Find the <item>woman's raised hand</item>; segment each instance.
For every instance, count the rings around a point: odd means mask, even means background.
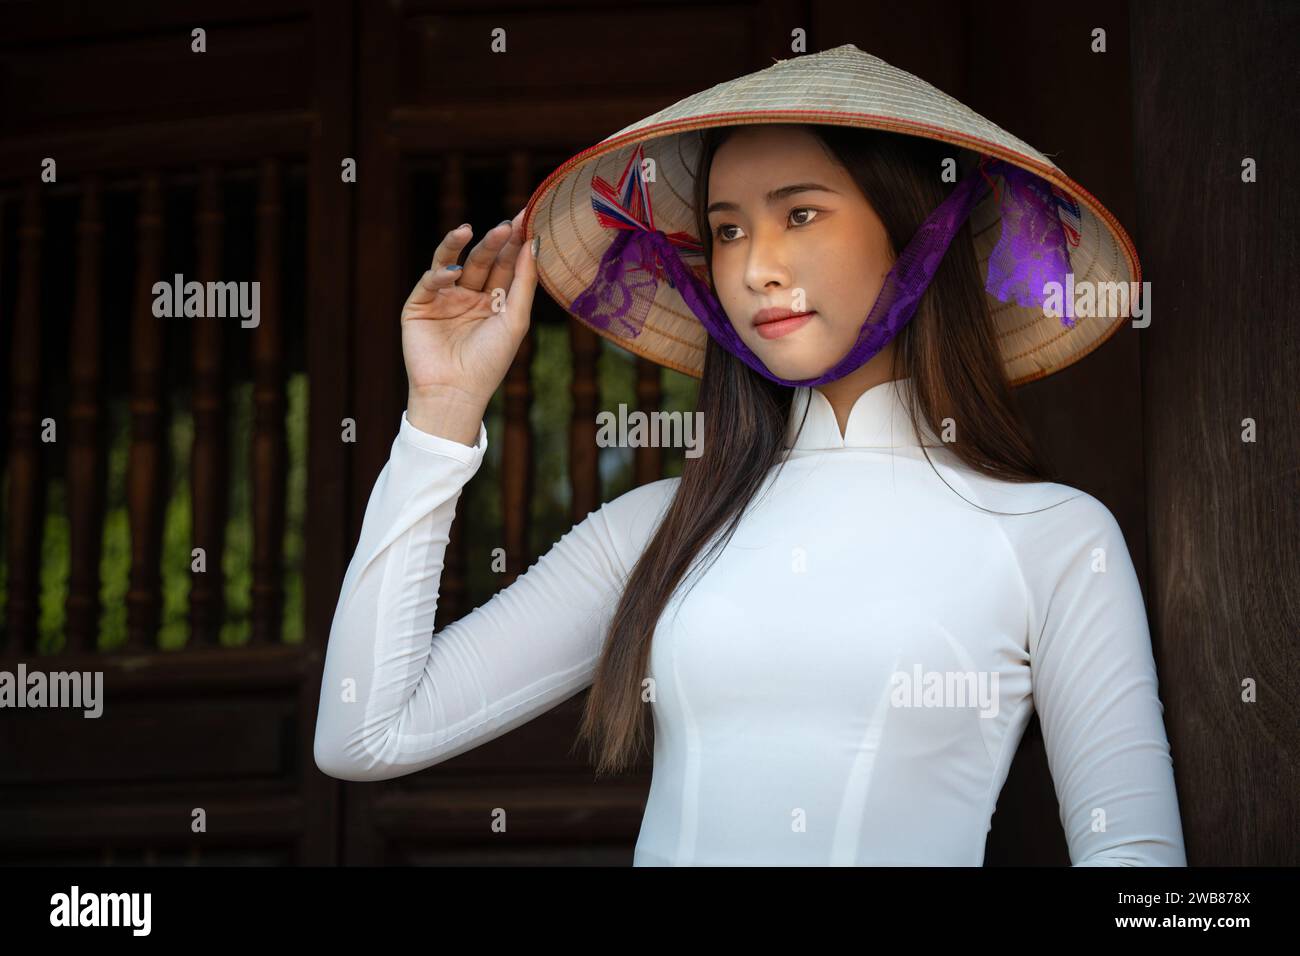
[[[457,432],[456,440],[465,440],[469,419],[473,420],[475,440],[478,419],[506,374],[528,328],[537,279],[536,266],[530,250],[522,241],[522,210],[511,220],[492,228],[471,251],[462,270],[446,268],[455,265],[473,230],[463,226],[449,232],[435,250],[431,268],[423,274],[402,309],[402,345],[408,381],[408,419],[425,430]],[[465,413],[454,422],[454,407]],[[416,421],[416,409],[421,410],[422,421]]]

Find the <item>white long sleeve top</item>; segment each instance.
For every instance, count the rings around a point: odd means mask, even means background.
[[[649,674],[655,686],[653,774],[633,865],[981,865],[996,801],[1029,718],[1038,711],[1072,865],[1187,865],[1172,767],[1142,594],[1122,533],[1110,511],[1096,498],[1061,483],[1003,483],[969,470],[927,427],[915,434],[904,408],[910,378],[875,385],[856,399],[842,434],[829,401],[816,389],[796,388],[786,437],[787,461],[772,472],[725,549],[685,595],[678,588],[653,637]],[[652,482],[606,502],[567,532],[519,578],[470,614],[432,633],[445,550],[460,490],[479,468],[488,443],[483,425],[473,447],[419,431],[403,415],[389,460],[376,481],[334,615],[323,675],[314,751],[320,770],[345,781],[374,781],[419,771],[494,739],[588,687],[622,587],[678,486],[677,477]]]

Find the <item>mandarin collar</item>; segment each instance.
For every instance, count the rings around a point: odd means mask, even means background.
[[[911,398],[913,379],[907,377],[878,384],[867,389],[855,400],[848,417],[845,433],[841,434],[834,410],[829,400],[816,387],[800,386],[794,388],[784,447],[799,450],[858,448],[893,448],[920,447],[922,443],[908,418],[907,403]],[[920,421],[926,448],[945,444],[935,435],[921,415]],[[807,417],[797,438],[795,433],[810,401]]]

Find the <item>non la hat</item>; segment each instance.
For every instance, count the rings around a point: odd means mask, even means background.
[[[762,123],[803,123],[852,126],[908,134],[948,143],[966,152],[953,156],[967,170],[957,186],[901,253],[854,350],[840,362],[838,373],[790,384],[819,384],[847,373],[884,345],[909,318],[928,281],[951,236],[968,216],[1007,378],[1013,386],[1033,381],[1068,366],[1098,347],[1124,323],[1131,309],[1108,315],[1072,314],[1073,287],[1140,282],[1140,264],[1132,242],[1111,212],[1046,156],[930,84],[848,43],[820,53],[797,56],[696,93],[611,135],[558,166],[533,193],[524,213],[525,236],[543,235],[537,265],[540,284],[575,319],[639,357],[699,378],[709,335],[771,379],[785,382],[751,361],[709,287],[693,210],[694,177],[705,128]],[[1065,316],[1049,314],[1043,305],[1043,275],[1066,280]],[[1044,253],[1055,268],[1041,269]]]

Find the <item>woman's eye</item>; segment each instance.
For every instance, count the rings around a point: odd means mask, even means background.
[[[729,237],[724,234],[724,230],[731,229],[738,229],[739,227],[729,224],[722,224],[715,229],[714,234],[717,239],[724,244],[734,241],[737,237],[733,236]],[[809,207],[799,207],[791,210],[790,216],[792,217],[800,213],[812,213],[814,217],[819,210]],[[803,226],[809,224],[813,218],[808,218],[793,224],[796,226]]]
[[[799,207],[791,211],[792,216],[802,212],[807,212],[815,214],[819,211],[810,207]],[[813,220],[811,218],[795,224],[798,225],[805,225]]]

